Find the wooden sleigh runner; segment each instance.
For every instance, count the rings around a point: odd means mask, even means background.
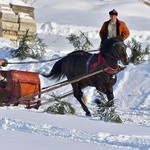
[[[41,87],[40,83],[39,74],[34,72],[30,72],[13,70],[8,70],[10,71],[0,71],[1,76],[0,83],[0,101],[1,105],[6,106],[8,106],[12,104],[15,106],[22,104],[26,105],[26,108],[34,108],[38,109],[41,104],[41,102],[40,101],[35,99],[35,95],[37,95],[36,97],[40,98]]]

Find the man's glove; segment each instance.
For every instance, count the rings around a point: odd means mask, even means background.
[[[3,62],[2,62],[1,66],[4,67],[8,65],[8,61],[6,59],[2,59]]]

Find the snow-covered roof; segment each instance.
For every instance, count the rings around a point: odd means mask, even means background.
[[[28,6],[29,8],[29,5],[25,3],[21,0],[0,0],[0,4],[2,4],[9,5],[10,3],[15,5]]]

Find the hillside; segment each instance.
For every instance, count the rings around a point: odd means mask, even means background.
[[[123,122],[119,124],[109,122],[105,122],[95,117],[85,117],[85,115],[79,104],[73,96],[63,99],[72,103],[76,110],[77,115],[58,115],[48,114],[43,112],[49,105],[43,105],[37,110],[32,109],[28,110],[21,105],[17,107],[1,107],[0,110],[0,144],[3,150],[9,150],[13,149],[18,150],[34,150],[32,149],[41,150],[45,149],[58,150],[74,150],[78,149],[95,150],[120,150],[132,149],[141,150],[149,150],[150,146],[150,120],[149,116],[150,108],[150,74],[150,61],[137,65],[130,64],[126,69],[117,75],[118,80],[114,87],[116,113],[122,118]],[[38,27],[37,32],[38,36],[43,39],[48,46],[45,54],[41,60],[44,60],[64,56],[68,53],[74,50],[72,45],[70,45],[66,38],[71,33],[78,33],[80,30],[85,32],[92,42],[94,46],[93,49],[98,49],[100,41],[98,34],[100,28],[103,22],[104,21],[109,19],[108,12],[114,8],[119,12],[119,19],[124,20],[129,27],[131,34],[125,43],[133,38],[142,43],[142,46],[150,45],[150,27],[148,23],[150,19],[149,13],[150,11],[149,7],[140,1],[130,0],[78,0],[74,1],[66,0],[38,0],[33,4],[35,8],[35,15]],[[18,70],[33,71],[41,73],[46,73],[50,70],[54,63],[55,62],[47,62],[49,63],[31,64],[13,64],[1,69],[6,70],[14,69]],[[7,39],[0,38],[0,57],[6,59],[10,62],[16,62],[20,60],[10,57],[10,50],[17,47],[17,43],[14,42]],[[41,82],[41,86],[45,87],[57,82],[54,80],[48,80],[40,75]],[[71,89],[71,85],[54,91],[56,95],[63,93]],[[94,88],[88,88],[84,91],[92,100],[94,96]],[[42,95],[43,98],[50,98],[51,92]],[[92,109],[94,105],[91,100],[89,107]],[[28,57],[25,61],[35,61]]]

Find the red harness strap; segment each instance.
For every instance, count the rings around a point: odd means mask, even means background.
[[[98,54],[98,61],[92,64],[90,64],[90,68],[92,69],[98,66],[102,63],[103,59],[103,56],[100,54]]]
[[[104,62],[104,63],[108,69],[105,71],[106,73],[110,74],[114,74],[118,73],[119,69],[119,66],[116,67],[118,68],[113,68],[109,66],[104,58],[101,54],[98,54],[98,61],[92,64],[90,64],[90,68],[92,69],[98,66],[103,62]]]
[[[104,58],[103,60],[106,65],[108,69],[104,71],[107,73],[112,75],[113,74],[117,74],[119,71],[120,70],[118,65],[117,64],[117,68],[113,68],[108,65],[105,60]]]

